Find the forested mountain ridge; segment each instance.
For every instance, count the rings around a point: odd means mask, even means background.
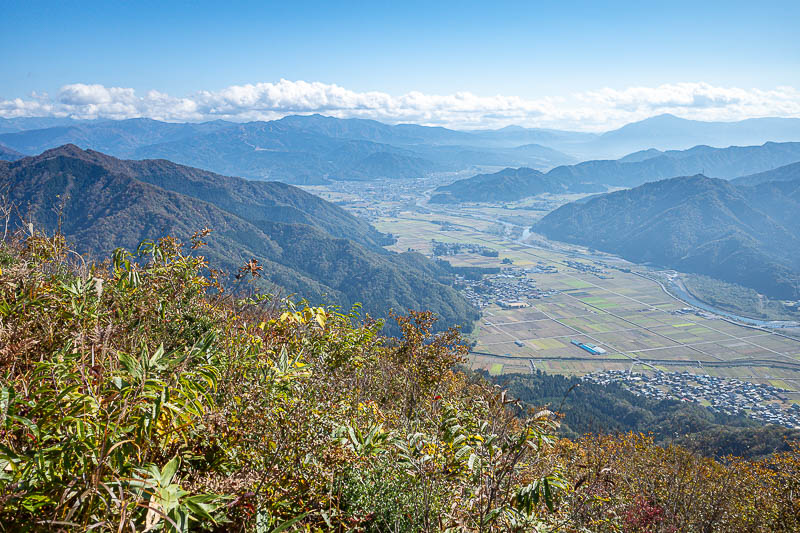
[[[702,173],[710,177],[730,179],[747,174],[768,170],[800,160],[800,142],[775,143],[768,142],[759,146],[731,146],[727,148],[715,148],[708,146],[696,146],[688,150],[664,152],[659,155],[635,161],[611,160],[600,160],[588,161],[574,165],[557,167],[549,171],[547,175],[556,179],[602,184],[625,187],[636,186],[646,182],[675,177]]]
[[[420,177],[437,167],[433,162],[420,157],[414,152],[400,147],[368,140],[330,137],[311,129],[300,129],[288,122],[276,121],[239,124],[212,133],[185,139],[139,147],[131,155],[136,158],[163,158],[223,173],[240,175],[244,177],[284,181],[291,183],[323,183],[332,179],[345,179],[358,180],[382,177]]]
[[[794,299],[800,295],[800,236],[797,232],[796,214],[800,208],[800,194],[792,182],[774,183],[769,187],[739,188],[726,181],[698,175],[647,183],[633,189],[606,194],[581,203],[571,203],[556,209],[534,225],[534,230],[550,238],[584,245],[618,254],[635,262],[650,263],[687,272],[695,272],[752,288],[766,295],[780,299]]]
[[[23,158],[24,154],[0,144],[0,160],[9,161],[13,161]]]
[[[566,379],[533,391],[513,384],[508,392],[456,367],[469,349],[455,330],[436,334],[428,312],[396,317],[398,338],[380,338],[375,325],[331,307],[264,305],[260,298],[224,298],[205,290],[212,283],[203,261],[171,239],[161,239],[139,251],[82,264],[59,235],[14,233],[0,241],[0,363],[2,369],[4,426],[0,436],[3,487],[9,488],[0,507],[0,521],[8,530],[197,531],[395,531],[399,532],[622,531],[796,532],[800,526],[797,489],[800,478],[800,445],[785,443],[770,428],[745,428],[732,439],[715,427],[707,440],[670,439],[687,445],[658,446],[644,433],[560,438],[552,397],[565,396]],[[625,425],[694,434],[697,419],[689,409],[654,416],[621,393],[618,398],[577,391],[577,402],[611,401],[610,412],[629,415]],[[785,449],[758,459],[703,457],[694,449],[705,443],[725,449],[752,442],[746,453],[754,456],[771,444]],[[564,420],[578,428],[580,409],[566,408]],[[530,412],[517,398],[550,403]],[[601,410],[587,404],[589,419]]]
[[[144,118],[121,120],[65,121],[37,129],[28,129],[0,134],[0,144],[5,139],[12,148],[27,154],[37,154],[43,151],[66,144],[73,144],[118,156],[129,156],[140,146],[177,140],[205,134],[229,127],[232,123],[221,121],[198,123],[173,123]]]
[[[591,160],[572,165],[562,165],[543,173],[529,169],[506,169],[494,174],[479,174],[438,188],[432,201],[441,203],[511,201],[540,193],[577,192],[596,192],[605,190],[604,186],[631,187],[644,183],[679,176],[702,173],[706,176],[729,179],[755,172],[768,171],[800,160],[800,143],[779,143],[769,142],[759,146],[716,148],[704,145],[681,151],[675,150],[664,152],[653,149],[633,153],[618,160]]]
[[[212,228],[204,254],[230,274],[254,257],[263,265],[262,278],[277,285],[279,290],[317,301],[333,302],[346,307],[362,301],[366,312],[384,317],[389,309],[429,309],[440,314],[445,324],[461,324],[468,328],[478,313],[450,286],[452,275],[428,259],[412,253],[396,254],[380,248],[390,240],[371,226],[334,205],[301,190],[282,183],[252,181],[222,176],[165,161],[127,161],[72,146],[66,146],[0,166],[0,181],[26,221],[31,219],[44,230],[54,230],[59,223],[62,231],[81,251],[100,255],[119,247],[133,249],[143,240],[169,234],[185,238],[205,227]]]
[[[520,147],[494,144],[470,133],[412,124],[390,125],[363,119],[340,119],[318,115],[294,116],[268,122],[233,123],[219,120],[205,123],[170,123],[147,119],[109,120],[98,121],[48,120],[6,121],[6,133],[0,133],[0,142],[22,153],[33,154],[68,143],[100,151],[117,157],[143,159],[162,158],[224,174],[302,184],[318,184],[333,180],[359,180],[389,178],[417,178],[438,170],[460,170],[475,165],[527,164],[546,168],[574,161],[571,157],[547,147],[533,145]]]
[[[722,146],[759,144],[770,141],[800,141],[800,119],[757,119],[735,123],[707,123],[668,117],[655,117],[603,134],[511,126],[495,130],[458,131],[445,128],[410,124],[392,125],[365,119],[342,119],[319,115],[292,115],[269,122],[234,123],[221,120],[199,123],[172,123],[143,118],[120,120],[83,120],[48,118],[0,119],[0,143],[29,156],[68,143],[125,158],[162,158],[226,174],[304,184],[346,179],[412,178],[438,171],[459,171],[475,167],[529,167],[545,170],[577,161],[619,156],[640,149],[641,153],[630,155],[618,163],[643,163],[641,167],[616,166],[611,162],[564,169],[551,177],[563,180],[572,174],[576,181],[628,186],[654,179],[704,172],[710,176],[727,178],[758,172],[796,161],[775,155],[764,158],[755,153],[748,156],[754,163],[748,167],[742,156],[704,156],[680,163],[657,160],[694,145]],[[653,158],[649,149],[668,150]]]
[[[800,162],[797,162],[762,172],[745,176],[738,177],[731,182],[738,186],[749,186],[758,185],[764,183],[779,181],[793,181],[800,180]]]
[[[492,174],[481,174],[468,178],[460,180],[448,185],[438,187],[430,200],[433,203],[486,202],[493,202],[514,201],[524,197],[547,193],[558,194],[568,192],[598,192],[606,189],[602,186],[555,179],[537,170],[523,167],[518,169],[508,168]]]

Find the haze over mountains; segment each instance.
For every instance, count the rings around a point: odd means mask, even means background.
[[[800,141],[798,137],[800,119],[771,117],[755,118],[734,122],[708,122],[683,119],[670,114],[663,114],[626,125],[618,129],[603,133],[590,143],[591,149],[588,153],[593,159],[598,154],[605,154],[606,157],[617,158],[632,152],[649,148],[656,148],[662,150],[683,150],[699,145],[710,145],[716,147],[759,145],[769,141],[777,142]]]
[[[481,174],[439,187],[431,200],[435,203],[511,201],[537,194],[570,192],[575,193],[604,191],[606,187],[631,187],[647,182],[678,176],[702,173],[710,177],[729,179],[762,171],[775,172],[776,167],[800,161],[800,143],[779,143],[769,142],[759,146],[717,148],[699,146],[683,151],[672,150],[664,152],[654,149],[637,152],[619,160],[594,160],[573,165],[557,167],[545,173],[525,168],[504,170],[494,174]],[[768,175],[765,180],[773,179]]]
[[[61,229],[80,252],[106,253],[119,246],[134,250],[141,241],[169,235],[185,239],[205,226],[214,229],[202,253],[210,258],[212,265],[231,273],[254,257],[263,265],[262,276],[285,294],[292,293],[318,301],[332,302],[347,308],[362,301],[366,312],[383,317],[389,309],[430,309],[441,315],[445,324],[464,324],[468,328],[478,313],[449,285],[453,275],[418,253],[390,253],[381,247],[391,239],[340,208],[290,185],[228,177],[164,161],[125,161],[94,151],[85,151],[71,144],[14,162],[0,162],[0,183],[25,221],[32,220],[40,230],[53,231],[59,219],[54,209],[61,206]]]
[[[759,146],[733,146],[726,148],[715,148],[704,145],[681,151],[669,151],[640,161],[630,162],[603,160],[588,161],[575,165],[557,167],[548,172],[548,176],[572,182],[578,181],[593,183],[601,183],[612,186],[631,187],[650,181],[671,177],[701,173],[710,177],[729,179],[744,175],[771,169],[800,160],[800,143],[796,142],[780,143],[768,142]]]
[[[799,229],[789,213],[798,208],[794,182],[800,170],[800,119],[754,119],[733,123],[697,122],[664,114],[602,134],[515,127],[490,130],[461,131],[410,124],[390,125],[375,121],[309,115],[264,122],[167,123],[149,119],[109,120],[76,120],[65,118],[0,119],[0,159],[17,162],[0,166],[0,171],[24,213],[52,228],[56,193],[90,202],[86,205],[69,199],[67,233],[87,251],[102,252],[168,233],[186,235],[206,225],[219,229],[208,254],[230,269],[252,256],[270,263],[270,280],[286,290],[350,305],[357,301],[372,301],[372,313],[392,307],[432,308],[451,322],[462,322],[474,312],[450,287],[451,273],[415,254],[389,254],[381,247],[388,238],[342,210],[291,187],[261,180],[314,185],[337,180],[415,178],[438,172],[474,170],[478,175],[437,188],[432,203],[504,202],[544,193],[595,193],[610,187],[638,187],[619,196],[605,196],[562,208],[542,220],[539,229],[548,236],[616,252],[634,260],[648,261],[741,283],[773,295],[795,294],[798,265],[793,254]],[[586,154],[627,154],[617,160],[599,159],[576,162]],[[700,174],[705,177],[665,182],[641,189],[642,183]],[[353,271],[373,273],[360,282],[345,277]],[[22,158],[67,143],[79,144],[52,150],[34,158]],[[364,298],[368,286],[384,299]],[[492,174],[481,169],[508,167]],[[708,178],[738,179],[733,184]],[[121,161],[105,154],[138,160]]]
[[[217,172],[250,178],[276,180],[291,183],[323,183],[330,180],[418,177],[435,171],[459,171],[475,167],[528,167],[543,171],[584,160],[619,157],[641,150],[681,150],[701,144],[723,148],[733,145],[758,145],[768,142],[800,141],[800,119],[754,119],[731,123],[698,122],[665,115],[648,119],[602,134],[511,126],[497,130],[460,131],[412,124],[388,125],[373,120],[347,119],[311,115],[286,117],[275,121],[238,124],[224,121],[200,123],[167,123],[149,119],[107,120],[78,120],[55,118],[0,119],[0,144],[29,156],[68,143],[125,158],[161,158]],[[646,160],[669,155],[654,152],[629,157]],[[696,171],[682,170],[676,164],[673,176]]]
[[[787,181],[800,180],[800,162],[798,162],[750,175],[740,177],[733,180],[733,183],[737,185],[757,185],[761,183],[766,183],[776,181]]]
[[[618,254],[634,262],[647,262],[685,272],[699,273],[752,288],[768,296],[781,299],[796,299],[800,297],[800,192],[800,181],[774,181],[753,186],[739,186],[724,180],[695,175],[647,183],[636,188],[609,193],[584,202],[567,204],[550,213],[534,225],[533,229],[549,238],[583,245]]]
[[[551,148],[528,144],[524,146],[500,146],[482,141],[479,136],[451,130],[413,125],[390,126],[373,120],[341,119],[314,115],[287,117],[277,121],[239,124],[220,121],[196,124],[174,124],[145,119],[114,121],[75,121],[44,128],[19,130],[29,124],[38,125],[45,120],[0,122],[0,128],[12,131],[0,135],[0,143],[26,154],[33,154],[68,143],[105,152],[115,156],[139,159],[161,158],[218,172],[256,179],[264,179],[303,184],[325,183],[331,180],[421,177],[431,172],[460,170],[475,165],[529,165],[546,168],[576,160]]]
[[[25,156],[22,153],[7,147],[0,145],[0,160],[9,161],[15,161]]]

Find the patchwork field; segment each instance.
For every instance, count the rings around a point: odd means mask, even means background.
[[[714,315],[681,312],[688,305],[670,296],[655,282],[636,274],[647,269],[603,255],[604,275],[568,266],[569,261],[591,266],[593,261],[572,248],[558,245],[528,246],[513,240],[490,216],[500,216],[501,208],[473,208],[459,216],[450,211],[435,213],[400,212],[398,216],[379,220],[376,226],[399,237],[396,250],[414,249],[429,254],[431,239],[449,242],[476,243],[499,251],[499,258],[489,258],[474,254],[460,254],[446,258],[456,266],[499,266],[506,257],[519,267],[555,266],[557,273],[528,273],[540,289],[559,291],[549,297],[531,300],[529,309],[503,309],[493,304],[487,308],[471,336],[474,346],[471,356],[472,367],[486,369],[495,375],[539,369],[549,372],[580,375],[600,370],[620,369],[686,371],[772,384],[793,391],[789,398],[800,403],[800,340],[769,331],[732,323]],[[607,350],[605,354],[592,355],[570,341],[590,343]],[[439,223],[444,217],[455,229],[444,231]]]

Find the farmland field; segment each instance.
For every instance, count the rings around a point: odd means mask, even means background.
[[[697,373],[774,385],[790,391],[788,400],[800,403],[800,340],[783,332],[742,325],[707,312],[686,310],[688,304],[671,296],[656,282],[641,275],[652,277],[652,269],[605,254],[545,240],[540,236],[527,234],[520,240],[521,228],[501,222],[519,217],[534,219],[547,213],[524,205],[443,207],[406,202],[404,207],[393,203],[391,214],[373,218],[371,222],[382,232],[392,233],[398,240],[390,249],[397,251],[415,250],[431,256],[431,241],[476,244],[498,251],[496,259],[475,253],[459,253],[445,257],[454,266],[502,267],[504,258],[512,261],[513,266],[527,271],[524,276],[535,281],[536,287],[547,294],[529,300],[530,308],[502,309],[495,301],[486,306],[469,339],[473,343],[470,364],[496,375],[537,369],[552,373],[580,375],[603,370],[670,371]],[[591,343],[607,351],[603,354],[592,355],[570,341]]]

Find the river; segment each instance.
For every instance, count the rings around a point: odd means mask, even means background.
[[[665,292],[676,299],[702,310],[747,325],[772,329],[795,328],[800,327],[800,322],[794,321],[766,321],[738,315],[715,307],[699,300],[673,281],[668,287],[658,280],[644,274],[637,274],[660,285]],[[511,236],[514,229],[522,226],[491,217],[478,215],[473,213],[467,214],[461,211],[450,210],[443,207],[432,208],[425,198],[417,201],[417,205],[433,211],[443,212],[465,218],[472,218],[501,224],[504,226],[506,235]],[[512,241],[516,244],[534,249],[538,247],[524,242],[531,234],[530,228],[525,226],[520,237]],[[608,257],[600,257],[575,251],[566,252],[585,259],[608,261]]]

